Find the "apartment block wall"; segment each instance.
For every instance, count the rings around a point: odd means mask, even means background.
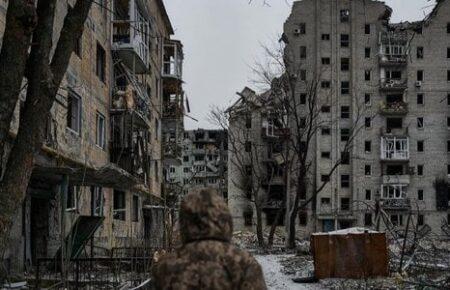
[[[380,34],[387,32],[389,17],[392,10],[381,2],[375,1],[316,1],[304,0],[295,2],[291,14],[285,24],[284,32],[288,40],[287,50],[294,52],[295,62],[305,69],[307,74],[307,82],[316,81],[330,81],[330,88],[323,88],[319,85],[319,95],[324,105],[331,106],[330,113],[322,113],[320,119],[330,121],[331,136],[316,135],[316,141],[312,146],[312,151],[315,156],[314,173],[315,184],[321,184],[321,175],[326,174],[339,158],[343,145],[340,134],[340,128],[350,128],[356,121],[362,128],[356,136],[351,153],[350,165],[341,165],[331,178],[330,182],[318,196],[316,210],[309,209],[307,231],[318,231],[355,225],[364,225],[364,214],[369,212],[366,204],[374,206],[375,200],[380,198],[383,180],[387,164],[380,162],[382,133],[386,128],[386,119],[391,116],[380,113],[380,108],[386,101],[387,95],[393,93],[379,89],[387,70],[397,69],[380,64]],[[409,40],[407,63],[403,69],[403,77],[407,76],[407,89],[401,93],[408,106],[408,113],[403,116],[403,134],[408,135],[410,159],[407,166],[417,169],[417,165],[424,165],[424,176],[410,175],[410,183],[407,190],[407,195],[415,209],[416,202],[426,222],[436,233],[441,233],[440,226],[447,218],[448,212],[436,212],[436,195],[433,183],[437,177],[447,178],[447,159],[441,157],[447,153],[447,142],[448,136],[447,121],[448,109],[446,104],[449,87],[447,76],[450,61],[446,57],[450,39],[447,29],[450,3],[446,1],[440,1],[432,16],[424,22],[422,34],[414,33],[414,25],[410,24],[405,25]],[[350,175],[350,187],[342,188],[340,181],[341,175]],[[341,118],[341,106],[349,106],[351,114],[349,119]],[[425,77],[420,87],[416,86],[417,70],[423,70]],[[342,198],[350,198],[351,211],[341,209]],[[350,67],[349,71],[341,71],[341,58],[348,58]],[[341,94],[341,85],[342,81],[349,82],[350,94]],[[341,34],[349,34],[349,47],[341,47]],[[416,49],[419,45],[424,48],[424,59],[416,59]],[[425,148],[424,152],[417,152],[417,141],[424,141]],[[419,189],[424,190],[424,201],[417,201],[417,193]],[[417,128],[417,117],[424,117],[424,128]],[[424,94],[424,105],[417,104],[417,94]],[[389,210],[388,214],[402,214],[406,218],[404,210]],[[301,45],[306,47],[306,57],[302,58],[299,53]],[[371,152],[365,151],[365,141],[371,141]],[[332,153],[330,159],[320,157],[323,151]],[[364,127],[365,118],[371,118],[371,124],[369,128]],[[348,21],[342,21],[340,15],[348,12]],[[372,190],[370,200],[366,200],[366,189]],[[329,198],[330,204],[321,204],[322,198]],[[371,172],[369,176],[365,174],[366,165],[370,166]],[[306,28],[304,34],[297,32],[303,24]],[[322,64],[322,58],[330,58],[329,64]],[[370,71],[370,78],[366,80],[365,71]],[[306,85],[299,81],[299,90]],[[366,103],[366,95],[370,95],[370,101]],[[329,34],[328,38],[323,39],[323,34]],[[371,50],[366,58],[367,49]]]

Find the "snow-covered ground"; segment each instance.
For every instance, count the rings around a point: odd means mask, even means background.
[[[283,254],[285,255],[255,255],[256,260],[260,263],[263,271],[267,287],[271,290],[277,290],[300,289],[323,289],[317,284],[299,284],[292,281],[293,275],[287,275],[282,273],[282,266],[280,263],[280,259],[284,259],[290,255]]]

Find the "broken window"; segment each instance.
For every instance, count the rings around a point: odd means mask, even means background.
[[[346,119],[350,118],[350,107],[348,106],[341,106],[341,118]]]
[[[365,117],[365,128],[370,128],[371,126],[371,117]]]
[[[106,72],[106,55],[105,51],[102,46],[98,43],[97,42],[96,61],[96,74],[102,82],[105,82]]]
[[[364,72],[365,77],[365,81],[370,81],[371,79],[371,70],[365,70],[365,74]]]
[[[421,141],[417,141],[417,152],[424,152],[424,141],[420,140]]]
[[[371,104],[371,95],[369,94],[365,94],[364,99],[366,107],[367,106]]]
[[[324,113],[329,113],[331,111],[331,107],[329,106],[322,106],[321,108],[321,112]]]
[[[321,37],[321,39],[326,41],[330,40],[330,34],[322,34]]]
[[[450,47],[448,47],[447,50],[447,58],[450,58]]]
[[[424,77],[424,71],[422,70],[418,70],[417,73],[417,81],[423,81]]]
[[[81,98],[76,94],[73,91],[69,91],[68,97],[67,100],[67,117],[66,115],[67,122],[67,127],[69,128],[73,131],[79,134],[80,133],[81,125]]]
[[[365,165],[365,170],[364,168],[365,176],[370,176],[372,172],[371,171],[371,165]]]
[[[183,161],[185,162],[189,162],[189,156],[183,156]]]
[[[331,133],[331,132],[330,128],[326,127],[322,127],[321,131],[321,135],[330,135]]]
[[[364,225],[369,227],[372,226],[372,214],[370,213],[365,213],[364,218]]]
[[[366,189],[365,192],[365,200],[371,200],[372,198],[372,194],[371,189]]]
[[[406,186],[404,185],[400,185],[394,184],[396,185],[384,185],[382,188],[382,197],[386,199],[402,199],[406,197]]]
[[[424,95],[422,94],[417,94],[417,104],[419,105],[423,105],[424,103]]]
[[[91,192],[91,215],[94,216],[103,216],[103,205],[104,201],[102,187],[99,187],[91,186],[90,190]]]
[[[134,222],[138,222],[139,220],[139,197],[137,195],[133,195],[132,206],[132,221]]]
[[[251,145],[252,147],[251,141],[245,141],[245,152],[251,152]]]
[[[342,47],[349,47],[349,38],[350,40],[349,34],[341,34],[340,38],[341,46]]]
[[[321,182],[329,182],[330,180],[330,179],[329,175],[321,175]]]
[[[341,211],[349,211],[350,209],[350,199],[348,198],[341,198]]]
[[[349,9],[342,9],[344,10],[340,10],[340,22],[348,22],[349,20],[350,13]]]
[[[300,211],[299,212],[299,225],[302,226],[306,226],[307,224],[308,214],[307,216],[307,211],[302,210]]]
[[[447,23],[447,33],[450,34],[450,23]]]
[[[386,121],[386,126],[388,130],[399,128],[402,128],[402,118],[387,118]]]
[[[321,152],[321,157],[326,159],[330,159],[331,155],[331,153],[327,151],[323,152]]]
[[[106,129],[105,118],[101,113],[97,112],[96,119],[96,145],[104,149],[106,145]]]
[[[346,128],[341,128],[341,141],[348,141],[350,136],[350,129]]]
[[[450,152],[450,140],[447,140],[447,152]]]
[[[371,142],[370,140],[366,140],[364,144],[365,144],[365,153],[371,153]]]
[[[126,218],[126,207],[125,192],[118,190],[114,189],[113,198],[113,218],[119,220],[123,220],[123,222]]]
[[[306,104],[307,96],[305,93],[301,93],[300,96],[300,104]]]
[[[300,80],[305,81],[306,79],[306,70],[302,70],[304,69],[300,70]]]
[[[300,46],[300,57],[301,59],[305,59],[306,57],[306,50],[307,50],[306,46]]]
[[[423,59],[424,55],[424,48],[422,47],[417,47],[416,50],[416,55],[417,59]]]
[[[73,211],[77,210],[78,206],[78,198],[80,191],[80,187],[78,186],[71,186],[69,185],[67,189],[66,209],[68,211]]]
[[[424,126],[424,118],[422,117],[418,117],[417,120],[417,127],[419,128],[423,128]]]
[[[329,198],[321,198],[321,204],[324,205],[330,205],[331,203],[331,199]]]
[[[365,34],[370,34],[371,32],[371,25],[369,24],[365,24]]]
[[[350,92],[350,83],[348,81],[345,81],[341,82],[341,94],[344,95],[348,95]]]
[[[392,214],[390,218],[391,219],[391,223],[395,226],[402,226],[403,224],[403,215],[399,214]]]
[[[253,224],[253,210],[249,208],[247,208],[243,213],[244,221],[244,225],[247,226],[252,226]]]
[[[350,176],[348,175],[341,175],[341,188],[349,188],[350,186]]]
[[[277,217],[278,209],[269,209],[267,210],[266,211],[266,225],[270,226],[276,223],[277,226],[283,226],[284,224],[284,214],[278,215],[278,220]]]
[[[348,71],[349,69],[350,59],[348,58],[341,58],[341,71]]]
[[[322,65],[329,65],[330,63],[330,58],[328,57],[324,57],[326,58],[322,58]]]
[[[321,84],[321,88],[330,88],[330,81],[322,81]]]
[[[447,81],[450,81],[450,70],[447,70]]]
[[[350,152],[348,152],[344,151],[346,152],[341,152],[341,164],[345,165],[349,165],[350,163]]]
[[[404,173],[403,166],[401,165],[388,165],[386,169],[386,175],[403,175]]]
[[[419,189],[417,192],[417,199],[419,200],[423,200],[424,196],[424,192],[423,189]]]
[[[370,58],[371,56],[371,48],[370,47],[366,47],[365,50],[365,58]]]
[[[298,26],[298,34],[306,34],[306,23],[299,23]]]
[[[245,117],[245,125],[247,129],[250,129],[252,126],[252,117],[251,113],[247,113]]]
[[[419,176],[423,176],[424,166],[425,165],[417,165],[417,175]]]

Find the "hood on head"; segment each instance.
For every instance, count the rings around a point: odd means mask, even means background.
[[[230,241],[232,234],[232,219],[227,205],[222,197],[221,197],[212,190],[202,190],[198,193],[191,193],[186,196],[181,203],[180,216],[180,233],[183,244],[197,240],[217,240]]]

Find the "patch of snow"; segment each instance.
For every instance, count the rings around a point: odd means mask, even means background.
[[[298,290],[307,289],[323,289],[319,285],[315,284],[301,284],[293,282],[294,275],[287,275],[282,273],[282,265],[280,264],[280,260],[287,257],[291,256],[293,255],[282,254],[284,255],[256,255],[255,257],[261,266],[263,271],[266,283],[268,289],[273,290],[281,290],[300,289]]]
[[[314,233],[311,235],[340,235],[355,234],[374,233],[380,233],[380,232],[364,228],[360,227],[352,227],[354,228],[350,228],[339,230],[328,232],[322,232]]]

